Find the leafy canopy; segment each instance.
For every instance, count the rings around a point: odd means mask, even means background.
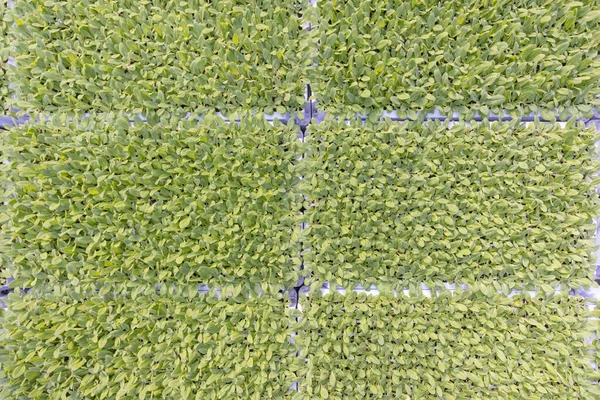
[[[18,67],[12,70],[11,79],[17,94],[16,108],[25,111],[120,111],[165,114],[176,112],[204,113],[210,110],[232,113],[249,110],[271,112],[299,111],[304,103],[304,81],[300,71],[305,62],[302,57],[302,34],[298,1],[280,0],[241,1],[171,0],[149,1],[127,0],[91,1],[87,0],[33,1],[16,0],[12,13],[17,22],[12,29]]]
[[[557,111],[564,120],[569,114],[591,116],[593,106],[600,106],[600,59],[597,54],[600,43],[600,4],[595,0],[574,1],[568,0],[460,0],[456,1],[418,0],[326,0],[317,2],[318,9],[309,14],[315,28],[311,33],[311,40],[318,49],[311,54],[314,64],[307,73],[320,108],[329,113],[345,115],[361,112],[381,115],[382,110],[400,110],[401,116],[415,119],[415,111],[439,109],[447,115],[456,110],[470,120],[477,110],[485,117],[492,111],[497,114],[504,110],[515,116],[541,112],[544,117],[552,120]]]
[[[11,163],[1,165],[5,189],[0,214],[9,262],[8,273],[16,278],[12,286],[35,287],[58,283],[77,286],[99,283],[131,288],[162,282],[170,284],[239,284],[255,286],[261,283],[293,287],[300,263],[297,237],[299,206],[297,160],[300,155],[297,127],[276,122],[272,125],[260,117],[245,117],[240,124],[229,124],[216,117],[205,117],[199,124],[196,120],[162,121],[150,125],[138,119],[132,122],[121,116],[93,115],[71,122],[57,116],[46,122],[33,122],[2,133],[2,157]]]
[[[305,377],[300,383],[300,390],[307,398],[334,399],[360,398],[365,399],[513,399],[518,398],[595,399],[600,393],[590,380],[599,378],[590,365],[592,345],[583,344],[591,329],[589,315],[583,299],[565,294],[531,296],[526,293],[510,297],[485,290],[453,294],[446,292],[430,297],[418,294],[393,296],[390,292],[372,296],[352,292],[348,294],[314,292],[301,298],[303,313],[299,335],[295,340],[307,361]]]
[[[4,0],[0,1],[0,112],[4,112],[7,110],[6,103],[9,93],[7,74],[7,64],[9,56],[9,46],[10,42],[8,34],[8,29],[11,23],[9,14]]]
[[[28,294],[22,297],[11,295],[10,308],[0,319],[3,331],[0,335],[0,397],[16,399],[120,399],[278,399],[291,398],[290,387],[297,378],[299,363],[296,345],[290,342],[294,310],[288,309],[288,301],[282,297],[263,296],[249,299],[241,296],[218,299],[210,295],[192,297],[148,295],[132,298],[62,293],[38,297]]]
[[[507,287],[547,288],[560,283],[573,288],[591,285],[594,218],[599,214],[596,190],[598,165],[595,144],[598,139],[597,131],[576,126],[572,119],[564,128],[554,124],[480,123],[409,123],[385,122],[374,124],[353,121],[348,124],[330,120],[308,126],[306,142],[306,171],[301,190],[306,193],[305,218],[309,228],[303,232],[307,244],[304,259],[312,281],[352,285],[391,284],[400,286],[424,282],[451,282],[498,281]]]

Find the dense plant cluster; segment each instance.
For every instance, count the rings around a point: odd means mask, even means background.
[[[410,123],[382,122],[375,125],[358,121],[347,123],[330,120],[323,123],[309,126],[307,132],[306,169],[303,190],[306,194],[307,250],[303,258],[315,282],[327,281],[345,285],[360,283],[364,285],[389,283],[448,282],[499,281],[512,287],[544,288],[552,292],[550,285],[561,283],[573,288],[590,285],[593,220],[598,214],[597,179],[598,164],[595,148],[598,132],[578,126],[572,120],[563,128],[553,124],[479,123]]]
[[[57,289],[53,294],[10,296],[10,311],[2,311],[0,318],[0,395],[12,398],[161,398],[165,399],[244,398],[342,399],[347,398],[535,398],[593,399],[599,394],[590,381],[598,378],[590,366],[592,346],[584,344],[592,327],[583,299],[563,294],[530,296],[527,292],[510,297],[495,292],[493,288],[482,286],[472,292],[442,292],[429,298],[418,292],[398,296],[385,292],[375,295],[314,292],[301,298],[301,313],[288,307],[289,298],[278,295],[216,297],[214,289],[205,295],[176,292],[112,297]],[[299,393],[292,390],[294,382],[299,384]]]
[[[14,128],[2,134],[2,158],[11,160],[10,165],[2,164],[4,184],[11,189],[0,207],[5,236],[9,240],[10,272],[16,279],[13,286],[36,287],[45,283],[67,283],[84,286],[88,283],[126,283],[129,287],[150,283],[241,283],[254,285],[265,283],[294,286],[300,263],[297,240],[299,199],[295,188],[299,179],[295,164],[300,155],[297,127],[269,123],[262,118],[246,117],[238,124],[229,124],[218,118],[205,117],[200,124],[196,120],[162,121],[156,124],[147,124],[137,119],[131,123],[123,117],[100,115],[69,122],[55,118],[46,122],[35,122]]]
[[[19,101],[14,104],[24,111],[79,110],[149,112],[161,114],[177,110],[204,113],[207,109],[230,113],[242,110],[279,111],[298,111],[304,102],[304,89],[301,68],[305,63],[302,54],[300,1],[264,0],[250,2],[237,0],[216,1],[200,0],[175,1],[171,0],[149,1],[126,0],[94,1],[85,0],[33,1],[16,0],[13,12],[16,23],[13,29],[17,66],[12,76]]]
[[[0,0],[0,112],[4,112],[6,109],[6,101],[9,94],[8,85],[8,81],[6,76],[7,64],[9,56],[9,46],[8,29],[10,21],[7,11],[5,0]]]
[[[582,299],[566,295],[538,295],[533,298],[527,293],[509,297],[485,290],[453,294],[444,292],[433,297],[418,295],[396,297],[388,293],[372,296],[352,292],[347,295],[333,293],[322,295],[319,291],[302,298],[301,332],[295,340],[307,362],[306,376],[300,383],[300,392],[306,393],[306,398],[339,399],[357,398],[366,399],[535,399],[596,399],[600,392],[589,381],[596,378],[590,363],[590,346],[583,344],[590,328],[587,310]]]
[[[0,397],[15,399],[209,399],[276,399],[291,398],[290,388],[296,379],[299,361],[296,346],[290,341],[294,310],[288,309],[288,301],[280,296],[251,298],[237,297],[219,299],[209,295],[193,297],[146,295],[133,298],[54,294],[41,297],[10,295],[11,311],[5,312],[0,320],[2,328],[0,354]]]
[[[297,399],[600,399],[600,372],[591,366],[600,361],[599,311],[569,290],[591,286],[594,220],[599,215],[597,133],[572,118],[564,124],[488,122],[489,114],[540,114],[543,121],[588,116],[600,105],[600,3],[596,0],[407,0],[254,0],[17,0],[0,2],[0,105],[14,117],[31,117],[28,122],[0,133],[0,280],[11,276],[14,293],[0,300],[0,399]],[[328,114],[323,123],[307,119],[268,122],[263,114],[300,112],[307,96]],[[433,109],[447,115],[456,112],[463,122],[421,122]],[[380,121],[383,110],[417,122]],[[358,284],[379,290],[355,293]]]
[[[314,56],[315,66],[309,74],[309,81],[320,107],[329,113],[342,114],[361,112],[379,113],[383,110],[395,109],[414,117],[415,111],[438,109],[447,115],[453,110],[466,114],[468,120],[476,110],[487,116],[490,111],[498,113],[503,109],[516,116],[540,111],[549,118],[553,118],[556,109],[564,119],[569,115],[590,115],[593,107],[600,105],[600,59],[597,54],[600,43],[600,4],[594,0],[573,1],[521,0],[465,0],[441,2],[435,0],[413,1],[395,0],[327,0],[317,2],[318,11],[310,18],[316,27],[312,34],[313,43],[319,48]]]

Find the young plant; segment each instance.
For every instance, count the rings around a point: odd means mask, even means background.
[[[395,0],[360,0],[338,1],[317,1],[318,10],[311,12],[310,20],[315,25],[310,37],[318,50],[312,55],[315,65],[308,71],[311,87],[321,109],[337,115],[350,115],[360,112],[379,116],[383,110],[399,110],[402,117],[416,118],[416,111],[438,109],[447,115],[456,110],[469,121],[477,110],[485,118],[492,112],[499,114],[504,110],[514,116],[541,112],[542,117],[553,120],[557,113],[562,120],[571,115],[591,116],[593,107],[600,105],[600,59],[597,54],[600,43],[600,4],[594,0],[575,1],[559,0],[490,1],[486,0],[441,2],[434,0],[415,1]]]
[[[9,271],[15,278],[13,286],[30,288],[58,283],[84,286],[97,283],[123,285],[129,288],[162,282],[172,284],[241,284],[255,287],[259,284],[294,286],[300,263],[297,239],[299,227],[297,217],[301,203],[296,187],[300,179],[296,164],[301,153],[297,127],[248,116],[239,123],[227,123],[217,117],[206,117],[199,123],[195,120],[144,122],[136,118],[133,122],[121,116],[92,115],[70,121],[58,116],[44,122],[32,122],[2,133],[2,157],[11,163],[2,167],[5,187],[10,188],[1,209],[5,235],[10,239],[5,251],[11,260]]]
[[[353,121],[348,124],[331,120],[309,126],[307,132],[306,171],[302,186],[306,199],[305,264],[313,282],[329,282],[342,285],[392,284],[401,287],[409,283],[489,281],[506,287],[539,288],[550,292],[558,283],[574,288],[591,284],[594,219],[599,213],[596,191],[598,166],[595,144],[599,134],[571,121],[563,128],[554,124],[480,123],[409,123],[385,122],[374,124]]]

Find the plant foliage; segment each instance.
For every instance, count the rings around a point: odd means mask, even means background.
[[[85,0],[30,1],[17,0],[13,11],[16,22],[14,29],[17,67],[11,76],[18,96],[16,107],[25,111],[70,111],[74,110],[121,111],[165,114],[174,111],[203,113],[207,111],[236,112],[241,110],[280,111],[299,111],[304,102],[304,90],[301,68],[303,64],[299,2],[287,0],[262,0],[250,2],[237,0],[216,1],[202,0],[175,1],[171,0],[150,1],[126,0],[95,1]]]
[[[5,0],[0,0],[0,113],[6,110],[6,101],[9,94],[8,81],[6,76],[7,64],[9,56],[9,45],[8,28],[10,23],[9,14],[8,14]]]
[[[595,0],[572,1],[524,0],[465,0],[441,2],[437,0],[351,0],[347,1],[327,0],[317,2],[318,9],[310,19],[316,25],[311,38],[319,50],[312,55],[316,65],[309,74],[311,86],[322,109],[330,113],[345,114],[358,112],[380,114],[384,110],[396,109],[414,119],[414,111],[440,109],[445,115],[457,110],[471,119],[476,110],[486,116],[492,111],[497,114],[503,109],[515,116],[539,112],[551,120],[557,111],[563,119],[570,115],[590,115],[594,106],[600,105],[600,59],[597,54],[600,43],[600,4]]]
[[[240,399],[278,399],[291,398],[290,387],[297,378],[298,362],[296,346],[290,341],[294,310],[288,309],[288,301],[281,297],[235,298],[220,299],[207,295],[193,297],[145,295],[134,298],[54,294],[39,298],[30,294],[20,297],[15,294],[9,298],[10,310],[1,317],[2,333],[0,337],[0,397],[15,399]]]
[[[502,282],[503,291],[515,287],[540,288],[549,292],[557,282],[574,288],[591,284],[594,219],[599,213],[596,191],[598,164],[594,144],[598,138],[596,130],[587,130],[571,121],[563,128],[555,124],[479,123],[411,123],[383,122],[376,125],[354,121],[348,124],[330,120],[323,123],[309,125],[307,132],[306,172],[301,191],[306,192],[305,219],[309,225],[304,232],[306,244],[305,263],[315,282],[332,282],[344,286],[360,283],[364,286],[390,284],[490,281]]]
[[[299,335],[295,340],[307,362],[306,376],[300,383],[300,392],[306,393],[306,398],[335,399],[434,399],[596,399],[600,392],[589,380],[597,377],[589,363],[591,346],[584,344],[584,339],[589,336],[589,316],[583,299],[567,295],[539,295],[532,297],[526,293],[510,297],[486,290],[458,293],[443,292],[433,297],[418,295],[396,297],[388,293],[372,296],[351,292],[348,296],[337,293],[322,295],[319,291],[301,299],[303,314]]]
[[[205,117],[200,124],[195,120],[161,121],[155,124],[147,124],[137,119],[132,122],[120,116],[97,115],[70,122],[57,116],[46,122],[35,122],[17,127],[2,134],[2,158],[11,162],[1,166],[8,190],[4,193],[0,216],[11,262],[9,272],[15,279],[12,286],[29,287],[60,283],[86,286],[90,283],[124,284],[128,287],[163,282],[178,284],[200,283],[257,285],[261,283],[294,286],[300,263],[297,240],[299,204],[296,187],[299,179],[295,164],[300,154],[297,128],[276,122],[274,127],[260,117],[247,117],[239,124],[229,124],[217,117]]]

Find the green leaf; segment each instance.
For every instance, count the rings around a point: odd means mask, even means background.
[[[448,204],[447,207],[450,212],[454,214],[458,214],[459,213],[459,209],[456,205],[452,204]]]
[[[545,284],[542,284],[541,287],[544,292],[548,294],[550,294],[554,293],[554,289],[549,285]]]
[[[407,370],[407,375],[410,379],[418,381],[420,380],[418,374],[412,370]]]
[[[506,362],[507,360],[506,356],[505,355],[501,350],[497,350],[496,353],[497,356],[501,361]]]
[[[490,96],[487,103],[491,106],[494,106],[502,104],[506,101],[506,98],[502,95],[493,95],[495,96]]]
[[[179,223],[179,227],[182,229],[183,229],[189,226],[191,222],[191,220],[189,217],[184,219]]]

